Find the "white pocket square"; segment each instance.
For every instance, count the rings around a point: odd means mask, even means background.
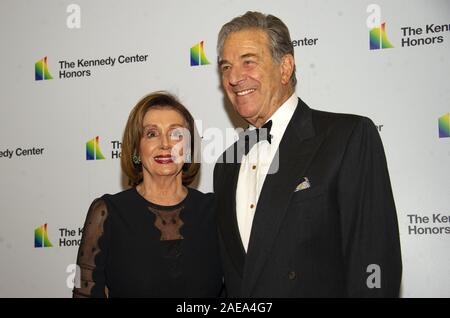
[[[303,177],[303,181],[299,184],[297,186],[294,192],[295,192],[307,189],[311,187],[311,185],[309,179],[307,177]]]

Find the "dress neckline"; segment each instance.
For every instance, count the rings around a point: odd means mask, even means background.
[[[141,201],[145,203],[145,204],[160,210],[173,210],[180,207],[184,205],[188,199],[189,195],[190,197],[191,189],[188,187],[186,187],[187,191],[187,193],[185,197],[178,203],[174,205],[160,205],[150,201],[145,198],[138,192],[136,187],[133,187],[133,191]]]

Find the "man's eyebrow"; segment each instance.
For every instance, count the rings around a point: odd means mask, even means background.
[[[253,53],[249,53],[241,55],[241,59],[247,58],[250,57],[257,57],[257,54]]]
[[[221,66],[224,64],[228,64],[226,63],[230,64],[230,62],[226,60],[222,59],[223,60],[219,60],[218,65]]]
[[[242,55],[241,54],[240,59],[243,59],[251,57],[258,57],[258,55],[254,53],[247,53]],[[224,59],[220,60],[219,59],[218,65],[220,66],[224,64],[231,64],[230,62]]]

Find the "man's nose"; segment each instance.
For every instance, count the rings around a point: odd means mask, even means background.
[[[230,85],[233,86],[237,86],[241,84],[245,79],[246,78],[245,73],[246,72],[243,72],[242,68],[238,66],[233,66],[230,71],[228,80]]]

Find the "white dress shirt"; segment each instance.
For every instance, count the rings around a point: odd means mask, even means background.
[[[287,126],[298,104],[298,98],[294,92],[286,102],[282,104],[268,120],[272,120],[272,125],[270,133],[272,136],[271,143],[265,140],[258,143],[251,148],[248,154],[243,156],[241,162],[236,191],[236,209],[238,226],[241,238],[245,251],[247,252],[251,231],[253,220],[261,190],[269,170]],[[247,129],[252,130],[257,128],[251,125]],[[277,171],[270,171],[271,174]]]

